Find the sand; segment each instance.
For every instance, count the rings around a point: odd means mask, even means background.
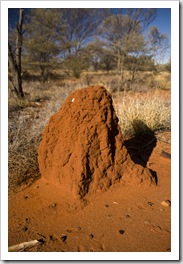
[[[60,186],[48,177],[42,177],[31,185],[25,185],[17,189],[16,193],[9,192],[9,222],[8,220],[9,231],[8,242],[9,246],[33,240],[39,240],[40,243],[26,249],[23,251],[38,252],[171,252],[171,156],[170,133],[165,132],[156,135],[156,140],[143,149],[143,153],[139,153],[139,148],[137,140],[123,141],[134,164],[146,168],[151,172],[155,174],[157,178],[157,185],[153,184],[149,185],[138,184],[125,184],[115,183],[105,190],[93,191],[75,202],[73,196],[67,196]],[[132,178],[136,178],[136,171],[133,172]]]
[[[134,186],[124,186],[122,191],[120,187],[100,194],[96,194],[91,198],[89,203],[78,208],[74,208],[65,203],[59,192],[51,185],[41,179],[36,182],[30,187],[22,187],[18,193],[9,196],[9,246],[23,242],[36,239],[41,239],[42,244],[26,249],[26,251],[33,251],[42,252],[46,251],[57,252],[67,251],[72,252],[83,251],[106,252],[171,252],[171,207],[164,206],[160,203],[165,200],[171,200],[170,185],[170,159],[166,158],[160,156],[162,150],[170,151],[170,146],[162,141],[158,141],[149,160],[149,166],[158,173],[158,185],[152,187]]]

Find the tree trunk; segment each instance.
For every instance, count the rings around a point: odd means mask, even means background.
[[[121,61],[120,70],[121,80],[123,83],[124,77],[124,68],[125,58],[125,54],[122,54],[121,57]]]
[[[23,14],[23,9],[20,9],[19,16],[19,21],[17,25],[17,29],[16,44],[15,57],[14,55],[10,44],[8,42],[8,59],[9,65],[11,69],[12,76],[10,79],[14,88],[16,95],[20,98],[24,98],[24,95],[22,87],[22,78],[21,74],[22,74],[21,64],[21,60],[22,42],[22,36]]]

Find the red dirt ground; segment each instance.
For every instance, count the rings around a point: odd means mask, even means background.
[[[156,134],[156,141],[144,148],[142,153],[138,152],[139,147],[135,138],[124,142],[133,161],[140,166],[147,166],[157,177],[157,185],[148,186],[132,184],[128,185],[114,184],[108,190],[97,192],[93,192],[81,203],[73,203],[73,197],[69,196],[65,197],[66,193],[52,181],[48,180],[48,177],[43,177],[30,186],[21,187],[17,193],[9,193],[9,223],[9,246],[36,239],[40,240],[40,244],[23,251],[52,252],[61,252],[65,251],[70,252],[84,251],[103,252],[167,252],[171,251],[171,207],[162,205],[162,201],[167,200],[171,201],[171,156],[166,154],[171,154],[170,136],[170,132]],[[137,171],[134,171],[132,178],[136,176]]]
[[[94,195],[87,206],[75,208],[70,207],[64,200],[60,193],[51,185],[41,179],[36,182],[30,187],[21,190],[16,194],[9,196],[9,246],[23,242],[36,239],[42,239],[46,243],[27,249],[31,251],[106,251],[113,252],[117,251],[126,252],[165,252],[170,251],[171,243],[171,207],[165,207],[160,203],[164,200],[171,200],[170,168],[171,164],[170,159],[160,156],[163,150],[170,153],[170,145],[158,140],[157,145],[154,149],[148,162],[150,168],[157,172],[158,178],[158,185],[153,187],[133,186],[120,187],[103,193]],[[160,135],[167,139],[170,135],[167,133]],[[62,235],[66,235],[66,239],[63,243]],[[154,203],[151,207],[148,203]]]

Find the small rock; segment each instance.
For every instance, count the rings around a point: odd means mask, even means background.
[[[160,155],[161,156],[165,158],[171,159],[171,154],[167,152],[163,151],[162,151]]]
[[[127,213],[126,218],[130,218],[130,215],[128,214]]]
[[[165,200],[161,202],[162,205],[168,207],[172,206],[171,205],[171,201],[169,200]]]
[[[119,230],[120,235],[121,234],[124,234],[125,231],[123,230]]]
[[[107,204],[103,205],[107,208],[110,206]]]
[[[67,238],[67,235],[63,234],[62,236],[61,234],[61,238],[62,242],[65,242]]]
[[[50,235],[50,240],[54,240],[53,235]]]
[[[28,226],[27,228],[26,226],[21,229],[25,232],[28,230]]]
[[[149,220],[145,220],[144,223],[146,225],[151,225],[151,222]]]
[[[38,239],[39,243],[41,244],[45,244],[47,242],[45,240],[41,238],[42,239]]]
[[[90,234],[89,237],[91,239],[93,239],[94,235],[92,234]]]
[[[49,206],[53,208],[54,208],[58,205],[55,203],[54,203]]]
[[[110,214],[106,216],[108,217],[106,218],[111,218],[112,216],[112,214]]]
[[[149,207],[150,206],[154,206],[154,203],[150,202],[148,202]]]

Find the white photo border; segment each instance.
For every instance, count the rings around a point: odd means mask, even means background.
[[[179,1],[1,1],[1,259],[4,260],[179,260],[179,150],[179,67]],[[171,124],[172,122],[171,136],[172,140],[171,147],[171,196],[171,225],[172,229],[171,240],[171,252],[59,252],[15,252],[8,252],[8,87],[8,8],[79,8],[104,8],[127,8],[131,7],[136,8],[171,8],[171,92]]]

